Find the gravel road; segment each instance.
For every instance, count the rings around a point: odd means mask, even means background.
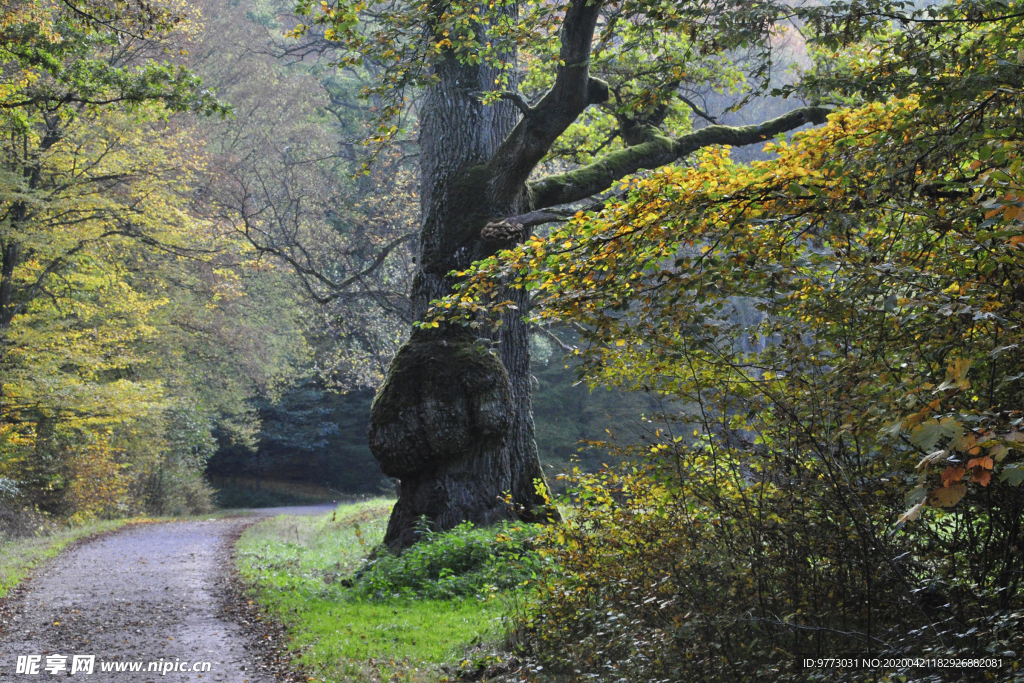
[[[330,511],[333,505],[256,510],[246,517],[131,525],[73,548],[40,570],[3,610],[8,615],[0,639],[0,681],[46,680],[70,674],[74,655],[95,655],[93,674],[75,673],[73,678],[94,682],[221,681],[228,683],[268,683],[282,680],[261,666],[253,643],[257,636],[232,619],[229,601],[230,551],[232,539],[254,518],[283,514],[315,514]],[[42,655],[37,674],[15,673],[18,655]],[[142,671],[103,672],[103,663],[143,662]],[[65,655],[66,670],[47,672],[47,655]],[[210,662],[207,672],[180,671],[183,663]],[[161,662],[166,674],[146,670],[150,662]]]

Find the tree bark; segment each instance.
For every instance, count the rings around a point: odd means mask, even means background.
[[[540,519],[544,498],[536,493],[535,479],[543,481],[535,440],[531,401],[528,332],[523,317],[527,303],[524,291],[508,290],[521,309],[504,317],[500,333],[490,340],[479,340],[460,326],[415,330],[392,364],[373,405],[369,435],[371,448],[386,474],[399,478],[399,497],[390,520],[384,544],[397,553],[416,541],[421,518],[436,530],[447,530],[466,520],[483,526],[514,517]],[[525,183],[516,191],[500,191],[488,164],[517,123],[520,114],[514,103],[505,101],[485,106],[479,100],[480,93],[493,87],[496,71],[485,65],[469,65],[443,57],[433,66],[437,82],[427,90],[420,113],[421,163],[421,225],[418,266],[412,293],[414,319],[422,320],[433,300],[449,294],[453,284],[448,274],[494,252],[508,239],[519,240],[527,235],[497,236],[483,230],[494,218],[519,213],[525,205]]]

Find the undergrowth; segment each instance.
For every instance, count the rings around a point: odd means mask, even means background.
[[[541,557],[530,548],[537,531],[531,525],[507,523],[487,529],[478,528],[467,522],[446,533],[436,533],[427,528],[421,530],[421,541],[400,556],[385,554],[367,565],[354,582],[353,589],[369,599],[382,599],[402,596],[438,599],[451,599],[470,596],[484,598],[497,592],[516,588],[536,576],[542,565]]]
[[[280,516],[253,526],[241,538],[237,546],[238,569],[260,603],[275,617],[287,623],[299,661],[318,680],[362,682],[377,681],[441,681],[444,667],[465,667],[467,648],[501,638],[505,631],[506,598],[537,571],[540,560],[529,547],[534,531],[527,525],[511,525],[479,530],[467,524],[443,535],[426,531],[422,542],[399,557],[380,555],[370,563],[366,559],[382,541],[392,500],[377,499],[339,507],[334,513],[315,517]]]

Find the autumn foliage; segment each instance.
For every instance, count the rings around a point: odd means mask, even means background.
[[[246,411],[245,401],[253,392],[282,380],[273,374],[303,352],[273,347],[267,319],[283,330],[295,316],[261,297],[259,285],[276,277],[268,268],[257,268],[252,250],[223,226],[205,217],[192,200],[208,163],[189,115],[227,113],[182,61],[196,28],[194,11],[182,3],[52,3],[27,0],[5,3],[0,29],[0,59],[5,67],[0,92],[0,378],[0,501],[6,509],[23,507],[71,521],[124,516],[141,512],[172,514],[210,509],[213,501],[201,471],[214,447],[214,426]]]
[[[805,87],[837,105],[825,126],[768,143],[769,160],[734,164],[726,147],[704,151],[692,162],[625,182],[599,213],[578,212],[568,223],[469,269],[461,292],[436,304],[435,316],[486,326],[486,314],[506,307],[495,284],[508,281],[532,291],[539,320],[569,322],[581,330],[584,346],[575,352],[587,381],[659,394],[687,405],[682,414],[653,420],[647,446],[624,453],[645,468],[575,476],[577,515],[548,539],[564,572],[541,583],[541,599],[523,627],[544,663],[617,680],[809,680],[796,657],[859,653],[923,656],[1008,656],[1011,671],[977,673],[977,680],[1018,676],[1021,562],[1024,465],[1021,397],[1023,243],[1020,67],[1003,59],[1022,35],[1018,14],[980,5],[930,8],[897,25],[870,12],[849,61],[831,47],[842,42],[825,16],[811,13],[827,63]],[[878,672],[821,672],[821,680],[873,680]],[[999,30],[969,25],[987,12],[997,13]],[[894,668],[883,680],[902,680],[914,670]]]

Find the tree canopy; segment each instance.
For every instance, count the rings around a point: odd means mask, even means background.
[[[600,211],[579,211],[562,226],[472,266],[457,292],[435,304],[433,317],[479,326],[511,304],[496,282],[532,292],[535,318],[576,324],[583,342],[576,352],[587,381],[658,393],[690,406],[674,420],[653,425],[647,446],[625,453],[645,467],[576,478],[579,510],[573,522],[551,534],[550,551],[568,573],[549,578],[535,619],[536,645],[547,664],[646,679],[683,672],[703,680],[804,680],[807,672],[772,655],[861,651],[894,653],[1010,651],[1019,607],[1019,542],[1022,495],[1019,330],[1021,92],[1018,61],[1022,15],[1015,4],[960,3],[911,10],[901,5],[847,5],[809,10],[805,29],[820,67],[791,89],[833,103],[824,126],[767,144],[767,160],[733,163],[727,146],[704,150],[693,162],[626,181]],[[584,634],[569,662],[551,656]],[[862,680],[871,674],[848,671],[831,680]]]
[[[578,212],[564,227],[473,266],[468,284],[437,311],[459,309],[471,321],[504,277],[535,293],[538,317],[577,321],[585,330],[584,370],[589,378],[703,400],[702,387],[716,387],[723,404],[716,412],[726,429],[738,416],[729,402],[754,402],[751,414],[779,403],[777,419],[803,422],[798,406],[821,410],[823,406],[802,396],[824,384],[837,412],[832,432],[812,437],[878,441],[897,451],[930,453],[917,470],[943,464],[953,451],[992,451],[995,458],[974,458],[943,470],[943,490],[969,474],[976,485],[989,484],[991,469],[1016,447],[1017,295],[1013,287],[1019,229],[1017,184],[1020,168],[1014,132],[1019,126],[1019,91],[1001,56],[1020,28],[1012,17],[1002,19],[1003,32],[976,29],[956,38],[956,63],[970,66],[946,77],[942,72],[917,80],[926,67],[905,52],[908,41],[937,41],[949,31],[941,19],[925,19],[916,30],[872,36],[872,60],[804,84],[821,92],[827,84],[838,97],[858,78],[874,85],[845,95],[896,97],[834,110],[826,126],[765,147],[773,158],[748,164],[731,163],[727,147],[706,151],[692,167],[666,169],[623,185],[624,200],[609,203],[601,213]],[[1020,483],[1012,456],[1001,478]],[[931,454],[935,446],[955,436],[953,450]],[[930,13],[958,25],[948,9]],[[679,359],[685,359],[689,372],[678,374]],[[491,300],[490,309],[500,311],[506,302]],[[947,493],[934,502],[953,505]]]

